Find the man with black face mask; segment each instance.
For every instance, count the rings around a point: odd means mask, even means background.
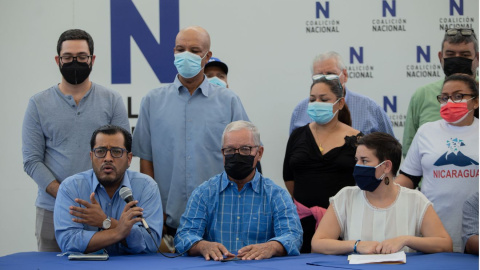
[[[175,247],[178,252],[188,251],[188,255],[195,256],[201,255],[207,260],[221,260],[231,258],[240,258],[244,260],[252,260],[267,259],[273,256],[299,255],[303,232],[296,209],[290,196],[286,190],[279,187],[271,180],[262,176],[255,167],[262,157],[264,149],[260,144],[260,136],[258,130],[252,123],[245,121],[235,121],[226,126],[222,138],[222,151],[224,158],[224,167],[225,171],[213,177],[194,190],[188,201],[186,209],[180,220],[180,224],[175,239]]]
[[[61,82],[33,96],[30,100],[24,118],[22,133],[24,171],[38,184],[38,196],[36,202],[36,232],[38,251],[60,251],[55,238],[53,222],[53,212],[55,200],[60,183],[67,177],[86,170],[91,169],[89,142],[89,138],[93,131],[104,125],[109,124],[118,125],[129,131],[129,123],[124,103],[120,94],[90,81],[89,76],[96,58],[93,53],[94,47],[92,38],[87,32],[77,29],[70,29],[61,34],[57,44],[57,54],[55,60],[62,75]]]
[[[455,73],[463,73],[473,77],[477,76],[477,71],[479,63],[478,41],[473,29],[461,28],[452,28],[446,30],[442,44],[442,49],[438,54],[439,59],[445,74],[447,77]],[[425,123],[440,120],[440,105],[435,97],[441,93],[444,79],[438,81],[424,86],[418,89],[412,96],[409,105],[404,130],[402,147],[402,153],[405,158],[415,135],[419,127]],[[477,119],[479,114],[476,114]]]

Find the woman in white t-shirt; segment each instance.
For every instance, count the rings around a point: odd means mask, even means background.
[[[344,188],[330,199],[330,204],[312,239],[312,252],[328,254],[340,254],[353,253],[371,254],[375,253],[382,254],[394,253],[403,250],[409,252],[414,250],[427,253],[452,252],[452,241],[428,199],[418,191],[402,187],[394,183],[393,179],[399,167],[401,158],[401,145],[396,139],[385,133],[374,132],[365,136],[359,140],[355,157],[357,161],[353,175],[358,186]]]
[[[454,74],[445,79],[442,91],[437,98],[441,105],[440,114],[443,119],[422,125],[416,133],[396,181],[400,185],[411,188],[416,187],[423,176],[421,191],[433,204],[434,208],[452,239],[454,252],[464,252],[464,247],[462,240],[462,208],[466,199],[479,189],[479,129],[478,115],[478,84],[472,77],[460,74]]]

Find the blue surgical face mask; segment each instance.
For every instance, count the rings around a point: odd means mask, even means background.
[[[311,119],[317,123],[318,124],[323,125],[329,123],[334,117],[338,112],[338,109],[334,114],[333,111],[333,106],[341,99],[338,99],[335,103],[321,102],[312,102],[308,104],[308,107],[307,112]]]
[[[226,82],[222,80],[215,76],[215,77],[208,78],[209,82],[213,84],[218,85],[222,87],[226,88]]]
[[[353,176],[356,182],[358,187],[363,190],[372,192],[377,189],[377,188],[380,184],[385,176],[385,172],[378,180],[375,176],[376,168],[383,164],[386,161],[384,161],[374,167],[370,166],[360,165],[356,164],[353,172]]]
[[[183,52],[174,54],[175,60],[174,59],[174,64],[176,67],[178,72],[182,77],[187,78],[191,78],[197,75],[202,69],[201,61],[203,60],[208,53],[208,52],[202,57],[187,51]]]

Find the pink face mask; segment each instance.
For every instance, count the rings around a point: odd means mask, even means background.
[[[450,102],[445,103],[447,104],[443,104],[441,105],[440,114],[441,116],[446,122],[451,123],[457,123],[461,121],[466,117],[469,112],[468,108],[467,107],[467,102],[460,102],[456,103]]]

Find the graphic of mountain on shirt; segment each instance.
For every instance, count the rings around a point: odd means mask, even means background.
[[[478,162],[466,156],[460,151],[460,147],[465,146],[463,140],[456,138],[452,138],[446,142],[448,150],[433,164],[436,166],[453,165],[461,167],[472,165],[479,165]]]

